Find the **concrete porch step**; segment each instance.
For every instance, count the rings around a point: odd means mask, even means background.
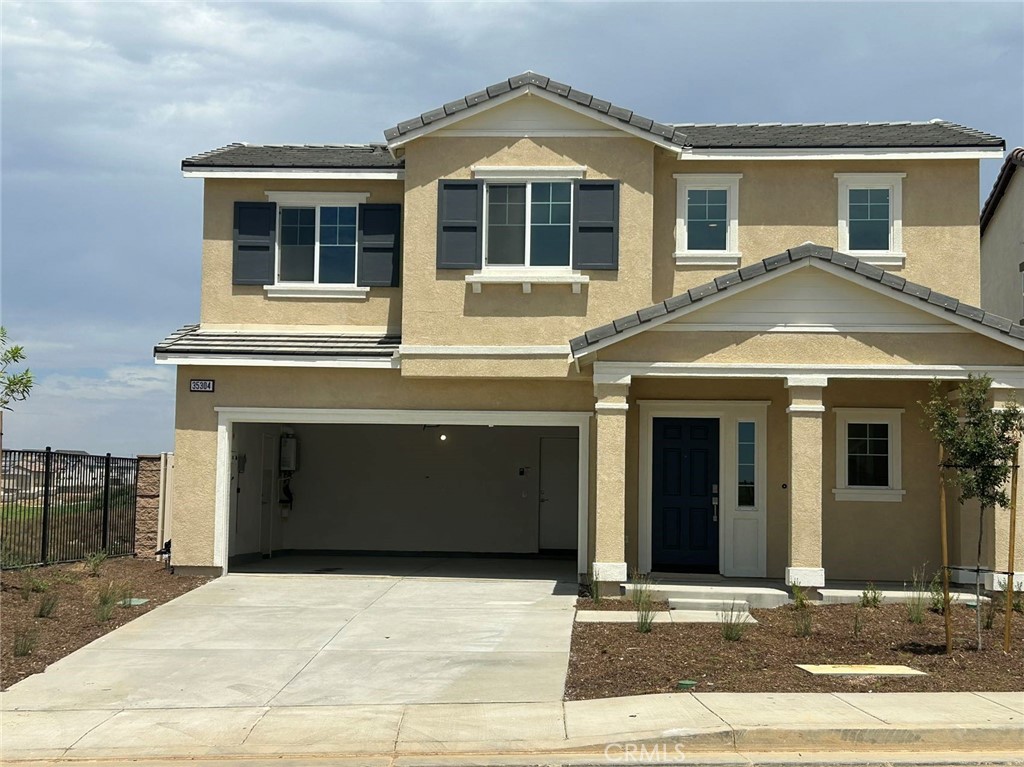
[[[650,585],[650,594],[653,600],[707,600],[730,604],[733,600],[746,602],[749,608],[775,608],[789,603],[789,595],[785,589],[765,586],[702,584],[678,584],[659,583]],[[627,583],[622,585],[626,596],[631,597],[634,585]]]
[[[671,610],[676,610],[726,612],[731,610],[736,612],[745,613],[749,612],[749,603],[744,599],[713,599],[691,598],[670,598],[668,602]]]

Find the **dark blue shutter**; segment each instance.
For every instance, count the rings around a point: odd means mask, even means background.
[[[437,269],[480,269],[482,264],[483,181],[466,181],[440,180],[439,185],[438,212]]]
[[[234,204],[233,260],[232,279],[234,285],[265,285],[274,283],[277,207],[275,202],[245,202],[239,201]]]
[[[401,206],[397,204],[363,204],[359,206],[358,217],[359,226],[358,285],[365,286],[398,287],[400,278],[401,228]]]
[[[573,268],[583,270],[617,270],[619,245],[619,184],[618,180],[598,181],[587,181],[581,180],[574,183],[574,236],[572,260]]]

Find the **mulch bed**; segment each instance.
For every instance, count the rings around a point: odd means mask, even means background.
[[[43,671],[47,666],[103,635],[166,602],[209,581],[209,577],[174,575],[160,563],[149,559],[118,558],[106,560],[99,568],[99,575],[94,577],[83,562],[0,572],[0,689],[5,689],[28,676]],[[113,582],[135,598],[149,599],[145,605],[115,608],[109,620],[100,623],[96,615],[98,591],[102,585]],[[49,618],[36,617],[41,599],[51,594],[57,595],[56,605]],[[15,655],[15,640],[26,635],[36,638],[30,653],[20,657]],[[45,582],[45,593],[31,590],[31,578]]]
[[[598,601],[588,597],[578,597],[576,605],[577,610],[624,611],[635,611],[636,608],[630,599],[613,597],[611,598],[604,598]],[[669,610],[669,604],[667,600],[651,600],[652,609],[659,611],[665,611]]]
[[[632,624],[578,623],[574,626],[565,698],[569,700],[674,692],[679,679],[696,680],[695,692],[902,692],[935,691],[1024,691],[1024,615],[1014,614],[1011,653],[1003,654],[1003,613],[997,611],[992,630],[983,630],[983,651],[974,649],[975,610],[963,605],[953,605],[954,653],[946,656],[943,616],[928,610],[922,624],[909,623],[905,604],[860,609],[861,632],[856,639],[853,634],[855,605],[820,605],[812,607],[812,636],[794,637],[794,607],[750,610],[759,624],[749,625],[740,641],[725,641],[719,624],[655,624],[649,634],[640,634]],[[798,664],[899,664],[927,672],[928,676],[905,677],[863,676],[815,676],[794,666]]]

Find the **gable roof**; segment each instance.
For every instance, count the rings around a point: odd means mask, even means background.
[[[690,311],[695,304],[737,286],[769,279],[776,270],[807,259],[820,260],[840,269],[853,279],[859,279],[876,289],[883,286],[911,299],[916,299],[933,311],[943,311],[955,316],[957,322],[975,324],[983,333],[1006,336],[1005,341],[1024,349],[1024,327],[1005,318],[907,280],[848,254],[812,243],[806,243],[719,277],[712,281],[588,331],[569,341],[572,356],[577,359],[618,341]]]
[[[555,100],[560,100],[573,107],[588,110],[600,119],[619,123],[623,128],[644,134],[659,143],[686,147],[686,137],[684,132],[671,125],[658,122],[640,115],[625,107],[619,106],[532,71],[527,71],[402,122],[384,131],[389,147],[400,142],[409,134],[440,123],[468,110],[473,110],[490,101],[518,91],[529,89],[545,94]]]
[[[182,170],[209,168],[228,169],[267,168],[344,169],[400,169],[404,167],[404,161],[394,158],[383,144],[292,145],[288,144],[255,145],[244,143],[233,143],[225,146],[186,158],[181,163]]]
[[[984,235],[986,228],[994,215],[1008,187],[1017,168],[1024,165],[1024,147],[1017,147],[1008,154],[1002,166],[991,191],[983,206],[980,218],[980,234]]]
[[[795,149],[850,148],[1002,148],[1006,145],[1001,138],[985,132],[941,119],[924,122],[799,123],[715,124],[675,124],[686,135],[687,145],[695,149],[770,149],[791,148]]]

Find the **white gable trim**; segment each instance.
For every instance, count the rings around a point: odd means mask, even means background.
[[[432,133],[442,128],[449,128],[467,118],[477,115],[521,97],[530,96],[537,96],[557,105],[622,132],[648,141],[677,153],[684,151],[682,147],[648,132],[571,101],[564,97],[549,92],[531,84],[505,93],[442,118],[400,136],[388,142],[388,147],[392,154],[407,143]],[[510,131],[507,135],[520,135]],[[530,132],[533,136],[537,132]]]
[[[817,268],[936,317],[953,325],[992,339],[1019,350],[1024,350],[1024,340],[1016,339],[989,327],[888,287],[824,260],[815,258],[806,258],[782,266],[767,274],[730,287],[713,295],[607,338],[585,348],[580,357],[589,355],[641,333],[654,329],[680,317],[705,308],[803,268]],[[874,329],[862,328],[860,332],[880,332]]]

